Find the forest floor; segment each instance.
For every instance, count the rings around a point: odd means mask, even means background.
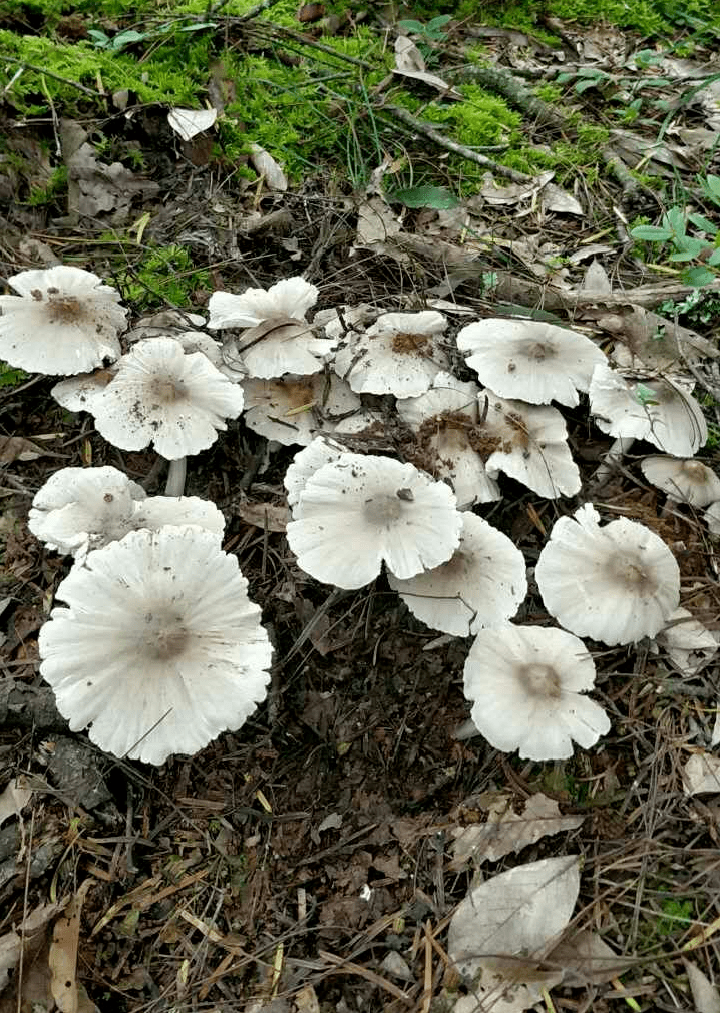
[[[498,997],[476,1008],[447,957],[447,923],[471,885],[521,864],[564,855],[582,855],[581,892],[568,934],[575,952],[562,982],[536,1000],[541,1011],[719,1010],[720,792],[689,787],[685,764],[711,747],[720,688],[716,661],[687,678],[650,641],[621,648],[590,645],[598,670],[596,695],[613,719],[610,735],[565,763],[528,763],[455,733],[470,714],[461,679],[470,640],[439,635],[416,620],[384,581],[339,597],[300,571],[286,543],[283,475],[298,446],[273,450],[241,421],[190,465],[187,492],[216,502],[228,518],[224,549],[236,554],[274,642],[270,697],[239,731],[224,734],[200,753],[153,768],[106,755],[62,720],[39,673],[37,637],[70,561],[44,549],[25,526],[33,495],[58,467],[111,464],[158,494],[153,454],[114,451],[93,429],[91,416],[66,412],[49,396],[54,380],[7,368],[0,376],[1,601],[0,788],[24,785],[28,795],[0,794],[0,976],[9,969],[0,1012],[46,1010],[313,1012],[522,1009]],[[455,331],[471,318],[524,316],[582,329],[607,344],[698,346],[696,395],[705,406],[710,436],[700,458],[717,469],[720,428],[716,403],[720,281],[688,285],[683,270],[703,267],[708,255],[670,261],[676,247],[632,240],[630,230],[677,207],[690,235],[713,250],[713,233],[687,220],[690,211],[720,223],[706,180],[720,172],[719,26],[700,0],[674,19],[624,24],[614,9],[570,21],[561,3],[545,5],[542,18],[516,4],[487,17],[465,5],[446,20],[408,11],[273,7],[244,17],[242,4],[182,5],[168,15],[123,17],[99,1],[94,5],[13,4],[0,17],[0,274],[64,263],[91,270],[119,289],[134,318],[171,306],[203,315],[213,290],[238,292],[299,274],[320,288],[318,309],[367,303],[384,311],[442,307]],[[657,449],[641,442],[594,495],[597,508],[646,523],[674,549],[682,575],[682,603],[712,631],[719,628],[718,558],[699,511],[672,504],[643,478],[638,461]],[[585,399],[564,413],[585,487],[576,498],[547,500],[504,478],[502,501],[477,510],[511,538],[532,568],[556,518],[577,509],[612,441],[591,424]],[[557,804],[548,830],[539,819],[486,854],[462,855],[462,831],[514,812],[528,824],[539,794]],[[217,126],[185,141],[167,125],[168,106],[207,106],[220,110]],[[408,19],[427,68],[392,73],[398,20]],[[580,929],[600,938],[619,956],[614,969],[580,957]],[[543,604],[532,584],[521,621],[542,622]],[[258,170],[252,141],[273,157]],[[395,452],[390,431],[377,449]]]

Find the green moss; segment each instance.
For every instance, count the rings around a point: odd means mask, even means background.
[[[26,202],[29,206],[39,206],[52,203],[65,194],[67,186],[67,168],[63,165],[59,165],[52,172],[49,179],[45,185],[36,185],[32,187]]]
[[[541,14],[580,24],[597,24],[603,22],[651,36],[667,36],[688,28],[698,32],[720,26],[720,10],[716,0],[639,0],[632,4],[624,0],[546,0],[542,5],[533,0],[518,0],[508,3],[498,0],[488,3],[484,0],[460,0],[455,11],[457,17],[479,20],[486,24],[499,24],[531,31],[536,37],[544,34],[537,24]]]
[[[29,379],[28,375],[22,370],[11,367],[6,363],[0,360],[0,388],[13,387],[17,386]]]
[[[193,304],[193,295],[199,289],[206,289],[210,287],[209,271],[194,268],[191,254],[187,247],[175,243],[164,247],[157,246],[149,248],[142,259],[133,269],[121,273],[118,278],[118,286],[125,302],[130,304],[137,313],[168,305],[189,309]]]

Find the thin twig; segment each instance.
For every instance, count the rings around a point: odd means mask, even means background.
[[[50,71],[43,67],[39,67],[33,64],[28,63],[26,60],[3,54],[3,61],[22,65],[24,68],[46,76],[77,89],[90,96],[104,98],[101,92],[87,87],[75,81],[65,78]]]
[[[519,172],[492,160],[455,141],[451,140],[432,127],[418,120],[404,108],[388,105],[384,105],[377,111],[386,113],[427,138],[439,146],[462,156],[516,183],[525,183],[532,182],[532,177],[524,173]]]

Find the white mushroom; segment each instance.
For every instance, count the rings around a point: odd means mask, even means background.
[[[169,337],[179,342],[186,353],[202,352],[217,369],[224,370],[223,345],[198,328],[205,327],[205,318],[198,314],[186,313],[170,309],[143,317],[124,336],[125,341],[131,344],[148,338]]]
[[[102,392],[91,398],[87,407],[94,415],[96,428],[107,441],[124,450],[141,450],[152,442],[158,453],[169,459],[175,459],[207,449],[216,440],[218,431],[227,429],[225,419],[240,416],[244,402],[243,392],[214,367],[203,353],[186,354],[179,343],[170,337],[140,340],[117,364],[115,375]]]
[[[222,537],[225,525],[224,517],[214,504],[195,497],[176,498],[163,496],[146,498],[144,489],[110,466],[93,468],[64,468],[53,474],[35,495],[28,519],[28,526],[31,532],[51,549],[82,559],[88,552],[120,539],[132,530],[143,528],[156,530],[164,525],[197,525]]]
[[[563,626],[580,636],[588,636],[609,644],[624,644],[655,636],[663,627],[679,603],[680,583],[679,567],[672,553],[659,536],[640,523],[622,517],[600,528],[600,516],[591,504],[584,504],[573,517],[562,517],[556,522],[549,541],[540,554],[535,570],[535,578],[547,609]]]
[[[477,425],[479,417],[478,388],[474,383],[463,383],[450,374],[443,372],[435,376],[432,388],[417,398],[398,400],[397,412],[415,434],[416,445],[412,452],[405,451],[405,455],[418,467],[426,471],[435,478],[448,480],[454,490],[460,511],[476,504],[495,501],[502,498],[497,483],[487,476],[483,460],[473,445],[476,439],[483,440],[482,431]]]
[[[595,366],[607,361],[604,353],[587,337],[574,331],[542,322],[502,319],[479,320],[466,326],[457,335],[458,348],[465,356],[467,365],[477,373],[481,383],[503,397],[538,404],[548,404],[553,400],[572,407],[579,404],[578,389],[587,393]]]
[[[165,527],[158,531],[138,530],[88,555],[84,564],[76,564],[55,593],[68,607],[55,608],[39,634],[41,673],[54,690],[58,707],[74,732],[90,725],[89,736],[103,751],[159,765],[172,753],[195,753],[224,730],[239,728],[265,696],[272,650],[265,630],[260,624],[260,609],[247,597],[247,582],[238,569],[237,557],[222,552],[216,535],[193,527]]]
[[[29,270],[9,278],[8,283],[19,295],[0,295],[0,359],[27,371],[53,375],[72,375],[89,371],[102,365],[104,359],[114,360],[121,354],[117,334],[124,329],[127,311],[119,305],[120,295],[116,290],[103,284],[100,278],[91,273],[74,267],[57,266],[44,270]]]
[[[336,420],[359,409],[362,403],[346,383],[334,374],[317,373],[312,376],[289,376],[276,380],[247,379],[241,382],[245,397],[245,423],[249,428],[270,440],[275,440],[284,445],[309,445],[320,430],[332,432]]]
[[[658,633],[655,639],[658,646],[665,649],[674,665],[681,675],[688,678],[695,676],[717,654],[718,642],[710,631],[686,609],[678,608],[669,616],[667,625]]]
[[[447,561],[458,546],[462,519],[455,507],[455,497],[444,483],[435,482],[410,464],[404,464],[389,458],[344,454],[335,461],[322,466],[307,482],[294,509],[294,519],[287,526],[288,541],[301,569],[321,581],[346,589],[361,588],[379,575],[383,561],[391,572],[403,580]]]
[[[703,518],[711,535],[715,537],[720,536],[720,500],[710,504],[704,513]]]
[[[697,460],[679,458],[670,456],[656,455],[645,458],[640,465],[643,474],[649,481],[667,494],[669,500],[698,507],[706,507],[715,501],[720,500],[720,479],[713,470]]]
[[[446,318],[435,310],[415,313],[392,313],[381,315],[374,324],[361,334],[350,330],[346,336],[346,343],[336,354],[334,368],[339,375],[348,381],[352,389],[358,393],[391,394],[400,398],[416,397],[428,390],[437,373],[449,369],[449,358],[439,342],[447,324]]]
[[[335,339],[317,337],[305,318],[307,312],[317,299],[318,291],[316,287],[297,277],[279,282],[268,290],[250,289],[240,296],[222,292],[214,293],[210,300],[210,329],[245,328],[242,336],[227,343],[224,352],[226,363],[236,372],[244,371],[248,376],[259,379],[273,379],[288,374],[303,376],[315,374],[337,343]]]
[[[680,457],[691,457],[707,440],[707,425],[700,405],[692,396],[693,382],[683,382],[676,378],[653,378],[641,380],[625,376],[606,365],[599,365],[595,370],[590,387],[591,410],[599,429],[613,437],[631,438],[647,440],[668,454]]]
[[[509,752],[518,749],[520,757],[538,761],[570,758],[573,752],[573,740],[584,748],[592,747],[611,727],[610,720],[602,707],[584,694],[594,687],[596,671],[594,661],[580,639],[565,631],[544,627],[508,626],[480,630],[469,652],[464,669],[464,693],[472,702],[471,717],[478,730],[494,748]]]
[[[481,429],[485,436],[486,452],[491,451],[485,462],[485,471],[494,480],[501,471],[541,496],[552,498],[577,495],[582,485],[579,469],[573,460],[567,441],[567,430],[564,418],[555,407],[543,405],[531,405],[518,401],[509,401],[498,397],[490,390],[480,392],[481,417],[486,415]]]
[[[92,401],[103,392],[116,373],[115,365],[89,373],[82,373],[60,381],[52,387],[51,394],[58,404],[69,411],[77,412],[82,411],[92,412]]]
[[[287,468],[284,479],[284,484],[287,491],[288,506],[292,508],[297,504],[301,493],[311,476],[324,465],[338,459],[342,454],[347,452],[347,448],[324,436],[318,436],[306,447],[295,454],[293,461]]]
[[[463,522],[459,546],[448,561],[433,569],[402,581],[389,572],[387,581],[400,595],[412,613],[429,627],[459,636],[474,634],[481,628],[503,624],[515,614],[527,591],[524,560],[522,554],[506,536],[476,515],[466,512],[461,514]]]
[[[317,300],[319,294],[317,288],[300,277],[293,277],[279,281],[268,290],[250,288],[240,295],[223,292],[216,292],[211,296],[208,306],[210,316],[209,329],[252,328],[271,320],[293,319],[300,321],[305,320],[307,313]]]

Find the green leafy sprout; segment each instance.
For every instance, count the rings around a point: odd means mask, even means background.
[[[635,226],[630,233],[635,239],[660,244],[671,243],[674,250],[667,258],[670,263],[697,262],[683,271],[681,277],[686,284],[699,288],[709,284],[720,274],[720,231],[716,224],[700,213],[690,212],[679,206],[673,206],[664,213],[660,225],[642,224]],[[703,194],[720,210],[720,176],[710,174],[699,180]],[[705,233],[705,238],[687,232],[688,225],[692,225],[701,232]]]

